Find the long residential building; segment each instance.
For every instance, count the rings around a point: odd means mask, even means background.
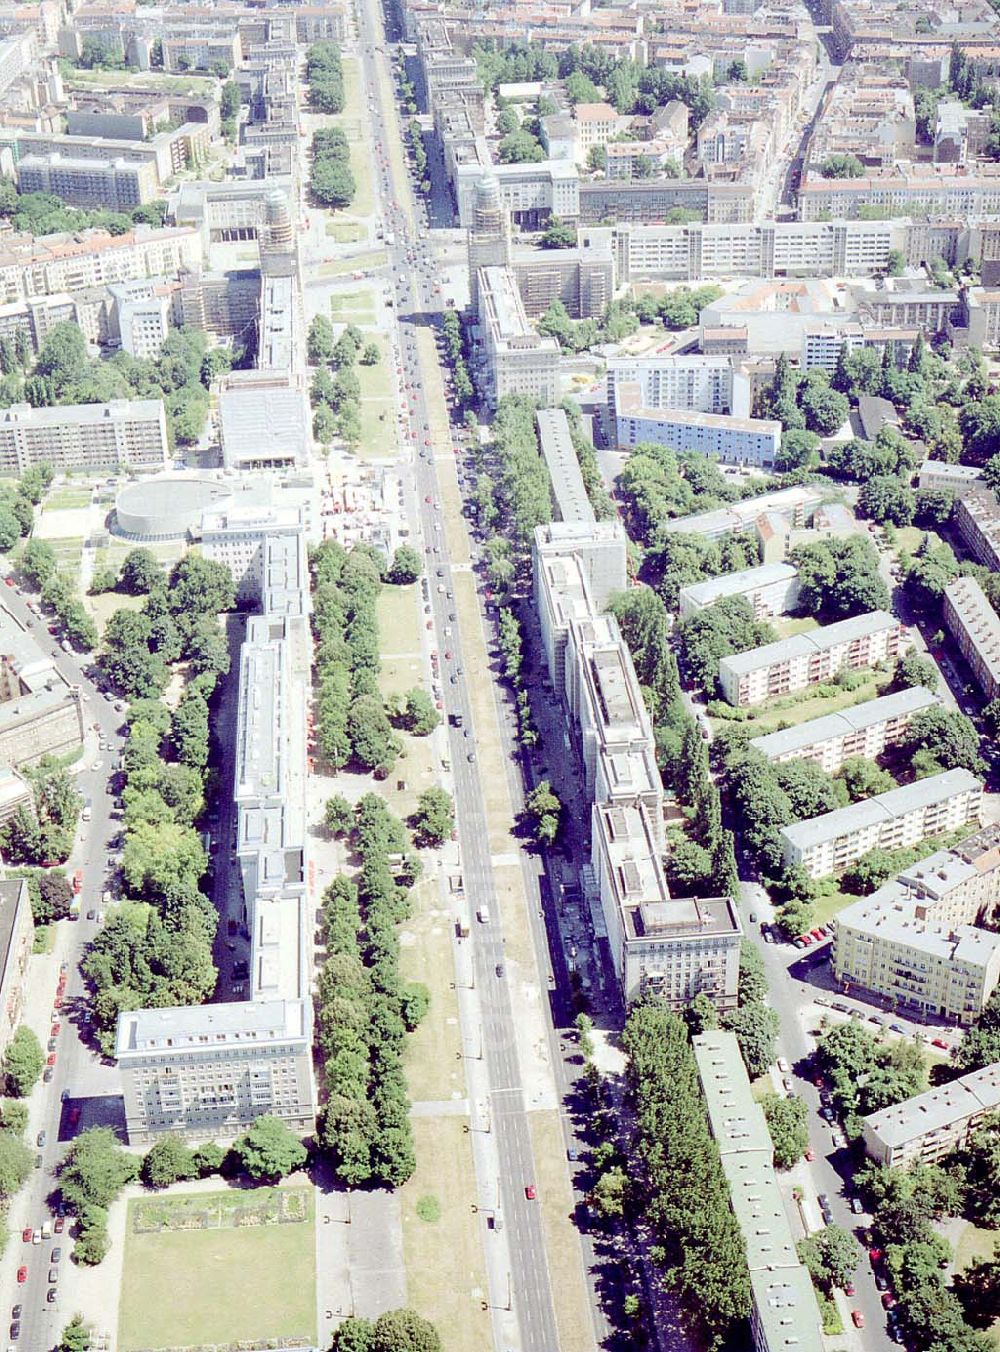
[[[798,759],[814,761],[830,774],[835,774],[847,759],[857,757],[872,760],[902,739],[914,716],[940,704],[939,697],[923,687],[912,687],[867,701],[847,709],[753,739],[749,745],[775,764]]]
[[[988,701],[1000,695],[1000,618],[975,578],[962,576],[953,580],[944,590],[943,616],[945,623]]]
[[[592,808],[591,862],[584,870],[585,884],[598,935],[606,935],[625,1001],[653,992],[680,1009],[701,991],[720,1008],[732,1008],[737,1000],[740,924],[729,898],[672,898],[663,873],[663,792],[653,732],[631,656],[614,616],[602,613],[609,597],[626,585],[625,537],[619,521],[556,522],[536,528],[533,549],[534,592],[549,675],[583,764],[586,789]]]
[[[6,236],[0,247],[0,299],[5,302],[105,286],[142,277],[168,276],[201,266],[203,247],[200,232],[188,227],[156,229],[141,227],[117,237],[99,229],[37,238],[24,235]]]
[[[985,488],[961,496],[955,505],[954,524],[963,541],[978,562],[993,571],[1000,571],[1000,503],[994,493]]]
[[[595,517],[583,479],[567,416],[563,408],[541,408],[535,413],[540,451],[548,472],[554,515],[557,521],[593,524]]]
[[[796,635],[778,642],[725,657],[720,661],[718,682],[721,695],[734,706],[750,706],[768,698],[782,696],[834,678],[842,670],[858,670],[892,659],[906,651],[908,640],[907,627],[887,611],[874,611],[869,613]]]
[[[136,163],[122,159],[103,161],[67,156],[57,152],[46,155],[30,155],[21,160],[17,167],[18,186],[21,193],[52,193],[70,205],[85,209],[102,208],[124,212],[151,201],[156,197],[159,187],[155,166],[152,162]]]
[[[106,404],[69,405],[35,408],[23,403],[0,410],[0,474],[16,477],[35,464],[48,463],[58,472],[135,470],[144,471],[163,470],[167,464],[168,444],[164,406],[161,400],[114,400]]]
[[[920,489],[943,489],[953,492],[956,498],[963,497],[968,493],[978,491],[985,487],[982,471],[977,467],[929,459],[922,463],[918,471],[918,485]]]
[[[283,532],[264,539],[260,587],[261,613],[250,618],[240,657],[233,793],[236,809],[236,858],[242,883],[243,919],[251,940],[249,1000],[123,1013],[117,1022],[116,1055],[122,1072],[126,1125],[129,1143],[145,1145],[167,1133],[222,1139],[236,1136],[262,1114],[275,1115],[300,1136],[313,1129],[316,1104],[312,1062],[311,911],[307,884],[305,788],[307,745],[306,714],[311,674],[308,565],[302,532]]]
[[[1000,1109],[1000,1063],[996,1063],[863,1118],[863,1138],[865,1149],[874,1160],[889,1167],[907,1167],[922,1163],[934,1163],[967,1144],[970,1135],[983,1120]]]
[[[755,1352],[823,1352],[824,1339],[812,1280],[797,1256],[795,1239],[775,1172],[772,1140],[762,1109],[755,1099],[735,1034],[727,1031],[715,1030],[694,1036],[692,1045],[711,1131],[720,1152],[722,1167],[729,1189],[731,1206],[745,1244],[752,1299],[750,1330]]]
[[[679,596],[679,614],[682,620],[726,597],[741,596],[748,600],[756,618],[782,615],[794,609],[798,601],[799,589],[798,571],[794,566],[784,563],[774,563],[718,576],[680,589]]]
[[[628,449],[644,443],[666,446],[679,452],[693,452],[714,457],[724,464],[743,465],[773,470],[780,447],[782,430],[780,422],[679,409],[663,409],[644,407],[638,402],[638,386],[621,385],[618,389],[619,410],[614,424],[617,446]]]
[[[790,866],[801,866],[812,879],[839,873],[872,849],[895,850],[918,844],[924,839],[957,830],[980,820],[983,782],[966,769],[952,769],[810,819],[792,823],[779,831],[785,862]]]
[[[671,898],[660,858],[661,845],[643,804],[593,803],[592,855],[611,954],[626,1005],[642,997],[657,997],[676,1010],[684,1010],[698,994],[707,996],[719,1010],[736,1007],[741,929],[734,902],[729,898]]]
[[[534,398],[543,406],[556,405],[559,398],[559,346],[555,339],[542,336],[530,325],[511,268],[491,267],[480,268],[477,279],[479,300],[479,327],[482,335],[484,356],[485,397],[494,408],[505,395],[516,394]]]

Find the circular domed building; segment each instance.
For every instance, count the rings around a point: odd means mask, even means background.
[[[111,533],[130,540],[145,542],[170,541],[187,538],[192,530],[200,526],[203,512],[218,507],[232,497],[232,486],[209,479],[189,476],[170,475],[128,483],[118,494],[111,522]]]

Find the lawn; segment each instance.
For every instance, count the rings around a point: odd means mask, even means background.
[[[375,325],[375,301],[371,287],[333,294],[330,300],[332,318],[334,322],[348,323],[352,322],[358,325],[371,326]]]
[[[75,509],[89,506],[91,501],[91,492],[85,489],[68,487],[54,490],[47,496],[43,505],[43,511],[66,509]]]
[[[337,259],[320,264],[316,271],[319,276],[327,277],[348,274],[358,271],[368,271],[384,266],[388,260],[384,248],[345,258]]]
[[[354,243],[360,241],[365,235],[364,229],[359,223],[347,220],[334,220],[326,222],[325,233],[339,243]]]
[[[316,1252],[313,1192],[309,1188],[199,1194],[129,1202],[118,1338],[120,1352],[251,1340],[295,1338],[314,1344],[316,1336],[315,1271]],[[274,1223],[232,1225],[232,1204],[252,1207],[269,1202],[279,1191],[291,1194],[303,1205],[303,1219]],[[137,1233],[136,1223],[154,1207],[178,1220],[194,1203],[222,1225]]]
[[[882,694],[893,678],[891,673],[872,673],[862,684],[851,690],[838,690],[836,694],[825,696],[816,693],[822,687],[814,686],[796,694],[755,705],[749,711],[750,717],[742,721],[754,738],[788,726],[795,726],[856,705]],[[714,732],[735,720],[711,719]]]
[[[480,1233],[484,1220],[471,1209],[477,1195],[470,1141],[462,1117],[417,1117],[413,1121],[417,1171],[400,1192],[408,1302],[436,1325],[446,1352],[478,1352],[491,1344],[489,1315],[481,1308],[486,1289]],[[439,1219],[423,1220],[420,1213],[432,1217],[439,1207]],[[433,1197],[438,1208],[428,1203]]]
[[[86,596],[83,600],[101,635],[112,614],[121,609],[140,611],[148,598],[144,596],[134,596],[113,592],[109,592],[94,596]]]
[[[776,632],[779,638],[787,638],[797,634],[812,631],[819,627],[818,622],[814,616],[803,616],[801,617],[790,617],[777,619],[772,622],[772,627]]]
[[[931,547],[936,547],[942,543],[941,538],[935,531],[926,532],[914,526],[896,528],[893,549],[896,554],[903,552],[913,553],[927,536]]]

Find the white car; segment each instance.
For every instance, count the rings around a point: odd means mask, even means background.
[[[790,1069],[788,1061],[784,1057],[779,1057],[777,1061],[777,1066],[782,1075],[787,1075]]]
[[[102,768],[102,763],[99,759],[92,764],[91,768],[92,772],[99,772]]]

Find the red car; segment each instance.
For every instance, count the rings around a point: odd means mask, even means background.
[[[61,1029],[61,1025],[58,1021],[51,1025],[50,1032],[50,1036],[54,1037],[59,1035]]]
[[[28,1271],[27,1267],[22,1265],[17,1269],[17,1282],[22,1285],[27,1279]]]
[[[527,1184],[524,1190],[526,1199],[531,1200],[535,1200],[537,1195],[535,1184]]]
[[[14,587],[15,583],[13,577],[8,575],[4,579],[5,583],[10,587]]]
[[[883,1253],[881,1249],[877,1247],[873,1247],[869,1249],[869,1257],[870,1261],[873,1266],[880,1262],[883,1256]]]
[[[853,1297],[856,1292],[855,1284],[851,1281],[846,1281],[843,1288],[845,1293],[848,1297]]]
[[[815,1160],[815,1152],[812,1147],[808,1147],[804,1153],[804,1157],[807,1162],[811,1162]]]
[[[32,1240],[33,1231],[31,1226],[27,1226],[22,1232],[22,1241],[29,1244]]]
[[[881,1295],[881,1302],[884,1309],[889,1310],[893,1308],[896,1302],[893,1293],[887,1291]]]
[[[859,1310],[852,1310],[851,1315],[852,1321],[857,1329],[864,1328],[865,1322],[863,1313]]]
[[[56,1063],[56,1054],[52,1052],[47,1058],[46,1065],[54,1067]]]
[[[54,1229],[55,1233],[62,1233],[65,1225],[65,1218],[59,1215],[54,1222]]]
[[[941,1038],[936,1038],[932,1040],[931,1045],[937,1048],[945,1050],[949,1050],[949,1044]]]

